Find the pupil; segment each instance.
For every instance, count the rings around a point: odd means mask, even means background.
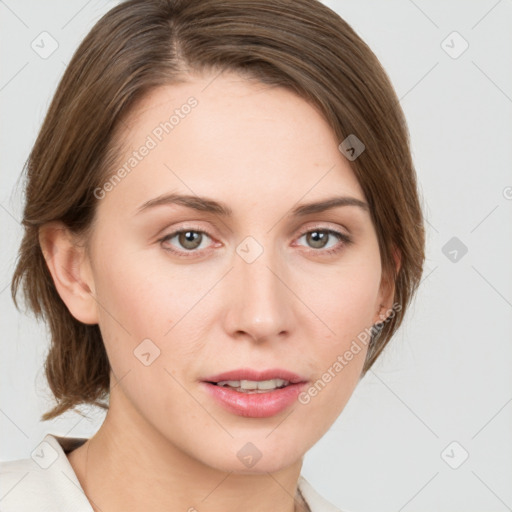
[[[324,233],[320,231],[313,231],[309,234],[313,240],[313,246],[317,248],[322,247],[324,246],[327,239],[326,233]]]
[[[192,231],[186,231],[181,234],[181,238],[180,243],[185,247],[191,249],[193,249],[200,245],[200,234],[196,232]],[[197,241],[199,238],[199,244]]]

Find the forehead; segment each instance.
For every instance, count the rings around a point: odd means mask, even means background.
[[[217,197],[227,203],[245,202],[257,207],[268,207],[277,202],[295,203],[306,194],[310,200],[334,191],[365,199],[360,186],[349,164],[338,148],[339,144],[331,128],[316,108],[288,89],[268,85],[253,81],[232,73],[217,75],[192,76],[185,82],[160,87],[147,94],[135,107],[122,125],[118,137],[123,146],[117,168],[126,167],[126,176],[110,196],[124,190],[124,201],[132,205],[171,191]]]

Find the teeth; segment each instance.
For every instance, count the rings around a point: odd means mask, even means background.
[[[257,381],[244,380],[238,381],[221,381],[216,384],[219,386],[225,386],[230,387],[242,392],[251,391],[257,392],[260,390],[272,390],[283,387],[289,384],[289,381],[281,379],[269,379],[271,380]]]

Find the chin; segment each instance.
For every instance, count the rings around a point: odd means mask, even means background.
[[[296,444],[287,448],[279,441],[277,437],[274,443],[267,439],[250,441],[251,437],[247,435],[244,440],[237,440],[231,443],[231,447],[227,447],[220,453],[213,453],[212,457],[209,461],[210,465],[222,471],[250,475],[272,473],[281,471],[288,467],[298,463],[302,463],[304,453],[299,450]],[[215,460],[215,454],[219,455],[219,458]],[[273,445],[279,442],[279,446]],[[265,432],[266,437],[269,432]],[[226,457],[226,453],[231,455]]]

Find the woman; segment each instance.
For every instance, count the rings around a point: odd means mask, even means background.
[[[300,474],[303,457],[339,416],[357,384],[377,358],[400,324],[421,277],[424,258],[424,228],[405,120],[389,79],[371,50],[339,16],[319,2],[307,0],[194,0],[190,1],[128,0],[113,8],[91,30],[68,65],[28,161],[23,240],[11,288],[14,300],[21,285],[31,310],[47,319],[52,337],[45,371],[57,405],[41,418],[47,421],[83,403],[107,408],[106,420],[90,440],[47,434],[28,459],[2,463],[2,479],[9,493],[2,502],[3,511],[42,508],[83,511],[161,510],[336,511]]]

